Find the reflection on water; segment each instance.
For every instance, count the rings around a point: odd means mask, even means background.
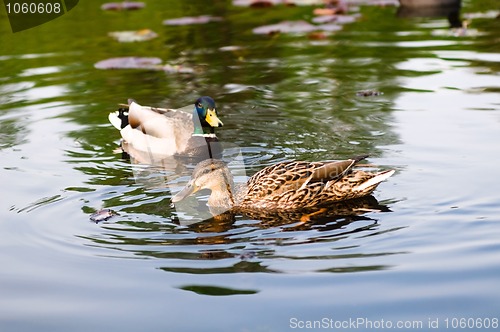
[[[389,212],[387,207],[379,204],[373,196],[335,204],[329,207],[327,212],[290,213],[251,215],[245,216],[223,215],[206,221],[179,227],[174,223],[160,223],[121,221],[101,225],[106,231],[98,237],[81,237],[91,242],[87,245],[114,250],[117,249],[128,257],[135,257],[160,259],[160,269],[171,272],[197,274],[255,272],[291,272],[297,269],[296,260],[305,260],[309,261],[307,270],[321,272],[352,272],[384,269],[390,266],[372,265],[341,266],[343,260],[351,260],[398,254],[402,253],[394,252],[360,253],[348,254],[327,254],[308,256],[282,253],[278,248],[301,246],[314,243],[323,245],[334,244],[342,251],[342,245],[336,245],[351,238],[363,238],[380,234],[378,219],[364,215],[371,211]],[[291,260],[289,265],[274,269],[267,266],[276,259],[284,259]],[[195,261],[219,261],[216,265],[199,265]],[[327,261],[335,267],[325,268],[321,266]],[[381,233],[397,231],[397,228],[388,228]],[[179,258],[185,263],[179,268]],[[319,262],[319,267],[314,269],[315,261]],[[110,251],[111,256],[116,254]]]
[[[404,0],[400,0],[401,5],[398,9],[397,15],[401,17],[447,17],[450,27],[451,28],[462,28],[462,23],[460,16],[461,0],[434,0],[422,1]]]
[[[208,285],[188,285],[180,287],[181,289],[194,292],[201,295],[221,296],[236,295],[245,295],[255,294],[259,292],[255,290],[246,290],[234,289],[222,287],[216,287]]]
[[[394,7],[361,7],[357,20],[321,40],[311,40],[305,35],[253,36],[253,27],[282,20],[285,13],[290,19],[311,17],[310,7],[232,8],[223,3],[150,3],[140,12],[103,13],[87,1],[74,8],[71,21],[60,19],[20,34],[3,34],[0,81],[0,175],[3,190],[0,202],[1,263],[5,268],[1,276],[0,324],[11,330],[35,330],[31,322],[38,322],[37,331],[67,331],[79,325],[83,329],[195,330],[203,320],[209,329],[286,330],[289,317],[302,313],[304,319],[335,315],[341,320],[357,315],[377,319],[496,316],[498,305],[498,192],[499,90],[498,19],[473,12],[490,10],[493,4],[486,0],[463,4],[462,15],[469,13],[476,35],[457,36],[433,33],[450,29],[446,18],[398,18]],[[226,215],[201,222],[186,222],[171,206],[170,196],[187,181],[194,165],[176,162],[152,166],[134,162],[117,153],[120,137],[107,121],[107,114],[128,98],[165,108],[187,105],[199,95],[214,95],[224,127],[217,133],[222,141],[239,147],[248,176],[274,163],[290,160],[332,160],[370,153],[369,163],[397,169],[397,174],[379,187],[373,197],[300,213]],[[152,13],[162,19],[200,15],[200,7],[204,14],[225,17],[220,23],[155,29],[160,37],[143,43],[121,44],[109,38],[107,32],[123,30],[123,25],[152,24]],[[95,70],[95,62],[116,56],[150,56],[195,68],[195,74],[174,74],[137,70]],[[97,224],[89,220],[91,213],[109,208],[118,214]],[[367,90],[383,92],[369,97],[357,92]],[[206,205],[206,193],[199,197],[200,206]],[[221,318],[213,310],[232,313]]]

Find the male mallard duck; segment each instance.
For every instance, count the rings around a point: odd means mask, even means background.
[[[192,114],[181,110],[155,108],[140,105],[129,99],[128,107],[122,108],[115,112],[109,114],[109,120],[121,133],[124,143],[136,151],[144,152],[158,156],[170,156],[199,157],[203,159],[212,158],[219,158],[222,151],[219,144],[213,144],[219,142],[214,132],[214,128],[223,126],[222,122],[218,117],[214,100],[210,97],[206,96],[197,99]]]
[[[266,167],[255,174],[247,181],[246,186],[235,186],[231,173],[225,163],[219,160],[208,159],[199,163],[194,170],[191,179],[183,190],[172,197],[172,202],[177,203],[189,195],[202,189],[212,189],[208,201],[208,206],[215,209],[258,210],[274,211],[308,208],[366,196],[372,193],[379,183],[390,177],[395,170],[388,170],[376,173],[359,170],[352,170],[354,165],[368,156],[360,156],[348,160],[317,162],[297,161],[285,162]]]

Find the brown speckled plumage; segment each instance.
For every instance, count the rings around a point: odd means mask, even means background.
[[[351,169],[358,162],[366,157],[363,156],[342,161],[332,162],[312,162],[300,161],[284,162],[264,168],[252,176],[245,185],[235,186],[228,168],[222,161],[209,159],[198,164],[187,186],[171,199],[174,203],[201,189],[211,189],[212,191],[207,204],[212,207],[240,210],[289,210],[313,207],[335,202],[366,196],[372,193],[379,183],[393,174],[393,170],[383,171],[377,173]]]

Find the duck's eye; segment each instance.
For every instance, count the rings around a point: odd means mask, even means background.
[[[202,108],[202,104],[200,103],[198,103],[197,106],[198,108]]]

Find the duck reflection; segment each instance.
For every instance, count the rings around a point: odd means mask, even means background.
[[[283,211],[270,213],[263,213],[252,212],[236,214],[228,211],[204,221],[186,225],[180,225],[174,215],[171,223],[163,222],[147,222],[127,220],[123,220],[124,216],[118,215],[113,223],[102,223],[103,227],[109,231],[104,238],[93,239],[87,238],[99,246],[134,245],[139,241],[134,236],[140,234],[140,242],[145,246],[137,251],[142,254],[158,257],[167,257],[160,253],[152,253],[147,250],[148,246],[155,245],[165,246],[176,245],[210,245],[242,243],[260,241],[258,232],[262,230],[270,230],[276,236],[266,237],[266,242],[284,243],[293,237],[293,232],[314,230],[325,233],[322,237],[324,239],[373,230],[379,226],[377,219],[372,214],[391,212],[388,206],[380,203],[372,196],[365,197],[334,203],[324,206],[290,212]],[[197,259],[224,258],[234,256],[218,250],[212,251],[207,247],[204,251],[194,254]],[[315,242],[315,237],[305,238],[305,242]],[[243,254],[242,259],[252,257]]]
[[[368,196],[329,204],[324,206],[292,211],[254,211],[250,210],[242,212],[241,216],[247,220],[256,220],[255,226],[262,229],[268,228],[281,227],[281,231],[290,231],[314,229],[321,231],[328,231],[341,229],[350,224],[357,221],[368,221],[372,225],[376,225],[377,221],[365,215],[370,212],[391,212],[388,206],[379,203],[376,198],[370,195]],[[213,217],[204,222],[192,224],[188,226],[190,230],[199,233],[223,233],[229,231],[240,217],[229,211]],[[364,226],[354,231],[356,232],[371,228]],[[204,242],[204,238],[199,240]]]
[[[117,256],[152,259],[157,260],[159,270],[170,273],[207,275],[212,274],[249,273],[280,273],[301,270],[312,272],[334,273],[376,271],[391,268],[375,258],[398,254],[402,252],[380,251],[362,248],[359,239],[380,233],[380,225],[375,216],[379,213],[390,212],[389,206],[380,203],[372,196],[360,198],[295,212],[257,213],[253,212],[233,214],[228,212],[205,221],[184,226],[163,222],[159,219],[155,223],[148,214],[148,223],[137,220],[124,220],[102,226],[106,231],[94,236],[84,237],[92,242],[91,246],[110,249],[113,257]],[[180,289],[192,291],[205,295],[221,295],[250,294],[258,289],[230,290],[209,288],[214,285],[194,285],[179,285]],[[301,253],[300,247],[311,243],[322,243],[314,248],[314,254]],[[399,230],[388,228],[383,233]]]
[[[397,14],[400,17],[445,17],[447,18],[451,28],[462,28],[463,24],[460,18],[461,0],[399,0],[400,4]]]

